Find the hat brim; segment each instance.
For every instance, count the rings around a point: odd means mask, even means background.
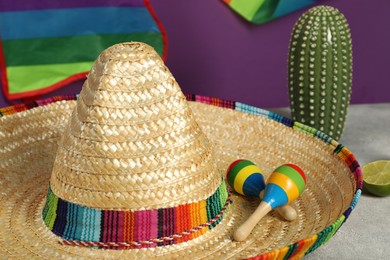
[[[232,193],[233,202],[224,218],[215,228],[192,240],[178,244],[158,247],[126,250],[106,250],[63,245],[59,244],[60,239],[45,226],[41,216],[58,141],[76,102],[71,100],[59,102],[60,98],[39,102],[31,106],[46,105],[0,118],[0,252],[4,255],[17,258],[57,258],[61,257],[108,258],[160,257],[175,258],[184,257],[193,259],[205,257],[224,258],[245,258],[263,255],[263,259],[288,258],[293,256],[299,258],[314,250],[330,239],[353,210],[360,196],[362,183],[360,167],[353,155],[348,149],[321,132],[271,112],[239,103],[198,96],[187,95],[190,106],[198,123],[214,146],[220,169],[224,171],[235,160],[242,158],[255,162],[262,170],[265,178],[279,165],[287,163],[298,164],[307,175],[307,187],[303,195],[291,204],[297,210],[298,218],[291,222],[286,221],[273,212],[264,217],[245,242],[235,242],[232,238],[233,231],[252,213],[259,203],[259,199],[249,199]],[[1,110],[2,115],[30,108],[24,105]]]

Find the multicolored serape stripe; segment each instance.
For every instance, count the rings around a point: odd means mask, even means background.
[[[137,41],[144,42],[154,47],[159,54],[166,58],[166,34],[161,24],[158,20],[148,0],[80,0],[76,1],[60,0],[41,0],[39,1],[0,1],[0,55],[1,83],[6,99],[19,99],[47,93],[75,81],[84,79],[97,56],[106,48],[117,43],[131,41]]]
[[[334,148],[333,152],[342,159],[347,164],[355,178],[357,186],[357,189],[351,204],[345,212],[333,223],[325,229],[309,238],[298,241],[295,243],[280,249],[277,249],[270,252],[250,259],[264,260],[285,259],[300,259],[305,255],[313,251],[320,246],[328,241],[337,231],[346,220],[356,205],[361,195],[363,182],[362,179],[362,174],[360,166],[353,154],[345,147],[324,133],[316,129],[282,116],[273,112],[237,102],[218,100],[217,99],[194,95],[186,95],[188,101],[194,101],[232,109],[246,113],[267,118],[283,124],[287,127],[291,127],[298,131],[301,131],[309,135],[319,139]],[[228,102],[229,106],[223,106]]]
[[[45,99],[43,99],[28,103],[23,103],[15,105],[2,108],[0,108],[0,118],[5,115],[9,115],[12,114],[33,108],[41,106],[44,106],[54,102],[65,100],[74,100],[76,99],[78,95],[67,95],[65,96],[56,96]]]
[[[244,18],[250,22],[258,24],[266,22],[282,16],[300,9],[307,6],[314,4],[317,0],[249,0],[222,0],[226,3],[236,12]]]
[[[206,199],[198,202],[188,204],[180,205],[176,207],[151,210],[132,211],[114,210],[103,210],[86,207],[62,200],[55,195],[49,187],[47,199],[42,215],[45,225],[54,233],[64,239],[61,243],[68,245],[111,248],[112,249],[124,249],[152,247],[181,243],[197,237],[216,226],[222,219],[231,201],[228,195],[226,184],[223,180],[216,192]]]
[[[287,127],[291,127],[298,131],[301,131],[309,135],[319,139],[333,148],[334,153],[342,159],[349,167],[356,181],[357,189],[352,202],[346,211],[333,223],[318,233],[308,238],[301,240],[282,248],[274,250],[268,253],[257,256],[249,259],[265,260],[284,259],[299,259],[318,248],[329,240],[337,231],[347,219],[352,211],[356,206],[361,195],[363,182],[361,169],[359,164],[353,154],[344,146],[324,133],[311,127],[305,125],[282,116],[276,113],[237,102],[218,99],[190,94],[185,94],[187,100],[208,104],[240,111],[246,113],[267,118],[283,124]],[[7,111],[7,115],[13,113],[42,105],[46,105],[52,102],[69,99],[75,99],[76,95],[70,98],[66,97],[56,97],[42,101],[35,102],[28,105],[23,105],[19,111],[19,105],[0,109],[0,112]],[[158,245],[165,244],[174,243],[174,238],[171,242],[167,240],[162,242]],[[162,232],[163,236],[171,232],[171,230],[166,229]],[[48,221],[48,225],[53,222]],[[204,228],[202,232],[206,232]],[[132,221],[131,218],[127,221]],[[168,215],[173,213],[167,213]]]

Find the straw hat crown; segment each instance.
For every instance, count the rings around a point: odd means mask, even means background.
[[[212,147],[194,119],[193,115],[179,86],[156,52],[151,47],[141,43],[116,44],[103,52],[97,59],[83,87],[65,133],[60,142],[51,176],[50,185],[54,194],[66,201],[88,207],[108,209],[140,210],[173,207],[206,199],[215,192],[221,183],[221,177],[216,165]]]

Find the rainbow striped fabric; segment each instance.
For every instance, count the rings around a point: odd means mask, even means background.
[[[316,129],[294,121],[271,111],[255,107],[238,102],[203,96],[190,94],[186,94],[187,101],[193,101],[230,109],[240,111],[244,113],[260,116],[280,123],[297,131],[301,131],[320,140],[333,148],[333,153],[345,162],[350,169],[355,179],[357,185],[357,189],[351,203],[344,213],[334,222],[318,233],[310,237],[303,239],[279,249],[275,249],[269,252],[249,259],[258,260],[290,259],[299,259],[308,254],[327,242],[338,230],[347,219],[356,206],[361,196],[363,183],[361,168],[353,153],[341,144],[324,133]],[[25,105],[17,105],[0,109],[0,116],[7,115],[39,106],[43,106],[61,100],[76,99],[76,95],[72,97],[67,96],[63,97],[57,97],[43,100],[39,102],[35,102]]]
[[[133,41],[145,42],[155,48],[159,54],[165,57],[166,38],[164,30],[156,18],[148,0],[79,0],[75,1],[61,0],[41,0],[37,1],[0,1],[0,55],[1,83],[4,94],[7,99],[20,99],[47,93],[74,81],[84,79],[96,58],[103,50],[112,45],[120,42]]]
[[[230,202],[226,185],[223,180],[221,184],[214,194],[204,200],[171,208],[164,208],[152,210],[131,211],[111,210],[102,210],[90,208],[65,201],[55,195],[49,187],[46,203],[42,215],[45,225],[54,233],[64,239],[63,243],[68,245],[91,246],[97,246],[114,249],[154,247],[184,242],[204,234],[206,230],[211,229],[222,220],[224,214],[227,209]]]
[[[236,12],[248,21],[257,24],[264,23],[282,16],[300,9],[307,6],[314,4],[317,0],[222,0],[226,3]]]

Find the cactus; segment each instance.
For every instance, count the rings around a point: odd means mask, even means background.
[[[338,140],[342,134],[349,104],[351,91],[352,75],[352,50],[350,30],[345,18],[337,9],[327,6],[318,6],[312,8],[302,15],[294,26],[290,42],[289,51],[288,71],[290,106],[293,119],[313,127],[326,133],[334,139]]]

